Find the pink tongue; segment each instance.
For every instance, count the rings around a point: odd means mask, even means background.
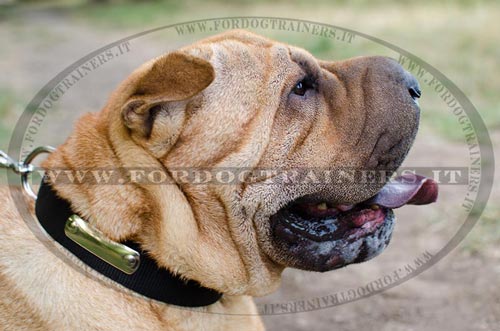
[[[391,208],[397,208],[407,204],[421,205],[436,202],[438,195],[438,185],[434,180],[420,175],[410,174],[406,174],[393,179],[383,187],[379,193],[366,201],[366,203],[373,204],[377,204],[384,207]]]

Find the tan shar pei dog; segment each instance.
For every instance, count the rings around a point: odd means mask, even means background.
[[[394,224],[393,208],[408,204],[433,203],[438,192],[433,181],[417,175],[385,176],[373,174],[393,173],[404,160],[419,127],[419,83],[394,60],[383,57],[360,57],[338,62],[320,61],[304,50],[245,31],[226,32],[149,61],[136,70],[114,91],[102,111],[81,116],[69,138],[42,163],[45,170],[114,169],[131,183],[100,185],[86,181],[70,184],[50,175],[41,187],[35,207],[29,200],[32,219],[39,221],[45,241],[36,236],[14,204],[8,189],[2,188],[0,218],[0,330],[264,330],[253,296],[267,295],[278,288],[283,268],[291,267],[312,271],[327,271],[368,260],[382,251],[388,244]],[[109,244],[126,246],[141,255],[137,271],[125,273],[70,239],[65,223],[73,213]],[[199,182],[179,175],[179,169],[224,169],[224,176]],[[137,267],[137,258],[130,254],[124,257],[131,267]],[[233,170],[235,181],[221,183]],[[151,177],[165,180],[160,184],[145,180]]]

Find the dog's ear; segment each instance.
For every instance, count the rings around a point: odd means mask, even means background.
[[[159,112],[163,110],[168,112],[169,107],[169,103],[189,99],[203,90],[212,82],[215,76],[214,70],[211,64],[205,60],[182,52],[173,52],[154,60],[152,64],[133,82],[132,91],[131,95],[122,107],[122,116],[124,123],[132,132],[134,138],[142,140],[147,140],[151,138],[152,133],[155,120]],[[169,114],[171,118],[175,119],[175,115]]]

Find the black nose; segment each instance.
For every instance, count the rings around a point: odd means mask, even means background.
[[[415,100],[421,96],[421,90],[418,82],[414,76],[407,72],[406,83],[410,96]]]

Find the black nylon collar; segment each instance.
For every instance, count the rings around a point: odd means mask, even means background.
[[[187,307],[196,307],[205,306],[215,303],[221,298],[222,294],[214,290],[203,287],[197,282],[193,280],[184,281],[164,268],[160,267],[146,252],[142,251],[138,243],[130,241],[122,243],[141,253],[141,262],[137,271],[131,275],[126,274],[98,258],[68,238],[64,232],[64,226],[69,216],[75,214],[66,200],[59,198],[49,184],[43,181],[37,197],[35,211],[40,224],[50,236],[80,260],[99,273],[133,291],[146,297],[169,304]]]

